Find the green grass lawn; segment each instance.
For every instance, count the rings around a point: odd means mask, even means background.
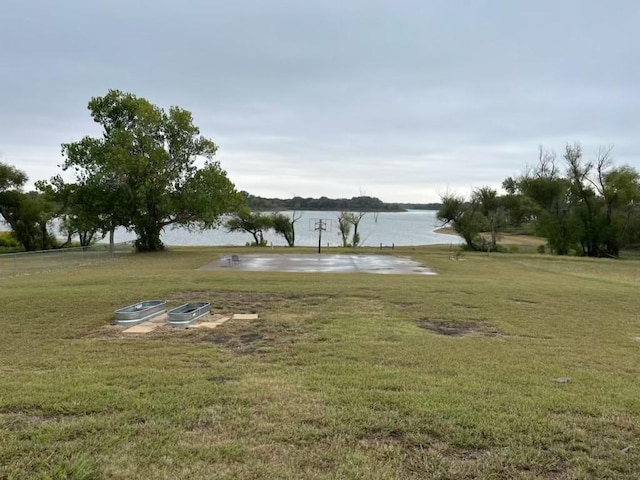
[[[244,272],[240,269],[199,272],[198,267],[217,259],[224,248],[175,248],[160,254],[131,255],[116,262],[0,279],[0,478],[13,479],[330,479],[571,479],[640,478],[640,261],[606,260],[527,254],[467,254],[453,262],[448,247],[398,248],[393,254],[409,256],[433,268],[438,276]],[[191,300],[207,300],[218,313],[259,313],[258,321],[230,321],[215,330],[170,330],[166,326],[144,336],[129,337],[110,322],[116,309],[144,299],[167,299],[171,308]],[[553,380],[569,376],[568,384]]]

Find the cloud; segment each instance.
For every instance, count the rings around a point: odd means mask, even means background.
[[[587,153],[613,143],[616,160],[640,168],[637,112],[640,105],[640,36],[637,32],[640,14],[635,1],[621,0],[611,4],[573,0],[526,2],[499,0],[489,2],[400,0],[392,2],[378,0],[322,1],[265,0],[161,2],[148,0],[128,1],[37,0],[5,4],[0,32],[0,68],[7,73],[0,78],[0,146],[4,160],[26,170],[32,180],[51,177],[59,160],[60,143],[99,133],[86,111],[87,100],[112,88],[133,92],[161,106],[179,105],[192,111],[201,130],[220,145],[219,159],[238,187],[263,196],[354,196],[362,189],[387,201],[434,201],[445,187],[467,193],[473,186],[495,185],[536,161],[539,143],[560,151],[566,142],[581,141]]]

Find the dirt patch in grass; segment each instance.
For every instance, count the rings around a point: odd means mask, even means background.
[[[189,338],[194,342],[209,342],[241,355],[258,355],[291,350],[295,344],[304,338],[308,339],[311,332],[310,328],[302,322],[285,322],[262,318],[257,320],[228,322],[218,331],[201,335],[195,335]]]
[[[223,314],[244,313],[261,313],[276,308],[281,309],[294,304],[299,307],[320,305],[331,297],[325,296],[313,296],[247,292],[194,291],[196,292],[180,292],[167,298],[167,302],[180,304],[198,300],[210,302],[212,311]]]
[[[456,337],[467,336],[500,337],[505,336],[496,327],[486,322],[464,321],[438,320],[424,318],[417,321],[418,328],[419,327],[441,335]]]
[[[191,342],[209,342],[240,355],[258,355],[291,351],[298,342],[309,339],[316,334],[313,326],[309,324],[307,313],[317,310],[331,297],[314,295],[295,295],[242,292],[185,292],[171,300],[190,301],[196,298],[205,298],[212,303],[212,312],[227,314],[252,312],[261,315],[257,320],[230,320],[212,332],[200,331],[186,337]]]

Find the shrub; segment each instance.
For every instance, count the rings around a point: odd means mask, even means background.
[[[12,249],[17,248],[21,248],[21,244],[15,237],[14,232],[0,232],[0,247],[8,248]]]

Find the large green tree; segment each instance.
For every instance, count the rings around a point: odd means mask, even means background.
[[[570,193],[570,183],[567,179],[554,176],[534,175],[536,176],[523,176],[519,181],[519,191],[523,199],[533,202],[535,233],[547,239],[548,245],[553,252],[562,255],[567,254],[577,248],[579,241],[579,234],[577,220],[572,205],[572,199]]]
[[[93,220],[96,228],[111,232],[119,225],[135,232],[137,236],[136,247],[139,251],[154,251],[162,249],[161,233],[167,226],[184,226],[190,228],[211,228],[219,225],[221,215],[236,208],[238,196],[234,186],[218,162],[213,160],[217,147],[212,140],[202,136],[189,111],[174,106],[166,111],[142,98],[116,90],[110,90],[105,96],[92,98],[88,106],[93,120],[102,127],[103,133],[101,138],[86,137],[77,142],[63,144],[64,169],[75,173],[75,193],[86,199],[75,204],[75,216]],[[55,190],[61,193],[65,187],[61,184]]]
[[[640,242],[640,174],[630,166],[615,167],[611,158],[611,148],[600,148],[593,160],[585,160],[580,144],[567,144],[562,157],[566,165],[566,172],[564,176],[558,167],[555,154],[541,148],[538,165],[516,179],[509,178],[502,184],[513,202],[511,210],[530,213],[521,218],[532,218],[537,234],[546,238],[551,251],[560,254],[576,253],[587,256],[603,256],[618,257],[621,248]]]
[[[56,246],[55,238],[48,232],[48,224],[55,213],[55,205],[36,192],[23,193],[22,189],[28,178],[24,172],[12,166],[0,162],[0,214],[11,228],[16,238],[27,251],[39,249],[47,249]]]
[[[613,168],[602,174],[602,185],[605,202],[605,215],[607,228],[605,246],[607,251],[617,256],[621,247],[640,244],[640,175],[637,170],[628,166],[622,166]]]
[[[581,145],[566,145],[564,157],[568,165],[567,175],[571,185],[571,193],[574,198],[573,207],[580,224],[580,242],[583,254],[589,256],[610,256],[617,257],[625,238],[629,232],[628,227],[631,216],[637,213],[638,202],[640,198],[640,185],[638,171],[628,166],[614,168],[611,156],[612,148],[599,148],[594,161],[584,161]]]

